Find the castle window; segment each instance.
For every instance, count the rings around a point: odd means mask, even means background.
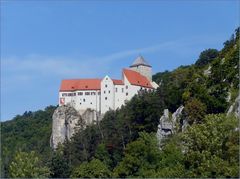
[[[106,92],[107,91],[104,91],[104,95]]]
[[[124,92],[124,88],[122,88],[122,92]]]
[[[90,95],[90,92],[85,92],[85,95]]]
[[[105,79],[108,80],[108,78]]]
[[[126,96],[128,96],[128,93],[126,93]]]
[[[82,104],[81,102],[80,105]]]
[[[92,103],[93,102],[89,103],[92,104]]]
[[[110,91],[109,89],[109,93],[110,95]]]
[[[128,86],[126,86],[126,89],[128,89]]]
[[[107,85],[104,86],[107,88]]]
[[[107,100],[107,97],[105,97],[105,100]]]
[[[78,95],[83,95],[83,92],[78,92]]]
[[[85,99],[83,99],[83,102],[85,102]]]
[[[116,93],[118,91],[116,87]]]

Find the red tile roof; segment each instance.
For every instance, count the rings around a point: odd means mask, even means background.
[[[123,81],[121,80],[112,79],[112,80],[115,86],[116,85],[124,85]]]
[[[61,84],[60,91],[67,91],[84,90],[100,90],[101,86],[100,83],[101,85],[101,79],[73,79],[71,80],[62,80]]]
[[[133,85],[145,87],[149,88],[153,88],[150,82],[146,77],[135,71],[128,69],[123,69],[123,72],[126,77],[131,84]]]

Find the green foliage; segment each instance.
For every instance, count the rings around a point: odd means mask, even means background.
[[[51,159],[49,165],[51,173],[51,177],[54,178],[68,178],[70,174],[70,167],[68,161],[64,156],[63,151],[62,153],[61,149],[56,150],[58,151],[54,151]]]
[[[218,55],[218,50],[214,49],[206,49],[208,50],[203,50],[205,51],[201,52],[199,57],[195,64],[197,65],[195,66],[203,66],[209,63],[215,59]]]
[[[78,178],[106,178],[111,176],[111,172],[110,171],[104,163],[97,159],[94,159],[89,162],[90,163],[84,162],[79,166],[80,167],[75,168],[71,176],[71,177]]]
[[[0,173],[4,176],[1,177],[8,177],[8,170],[9,162],[12,160],[15,153],[20,150],[26,152],[35,151],[39,156],[42,161],[47,162],[51,154],[51,149],[49,144],[49,140],[51,135],[52,125],[52,115],[56,107],[54,106],[46,107],[44,111],[41,110],[34,112],[29,111],[20,116],[20,115],[16,116],[13,120],[1,122],[1,156],[4,170]]]
[[[196,125],[196,124],[191,127],[184,133],[183,137],[184,147],[186,158],[186,168],[188,171],[188,177],[236,177],[240,174],[238,173],[239,159],[239,131],[237,130],[238,122],[237,118],[233,116],[227,117],[224,115],[210,115],[205,118],[204,123]]]
[[[161,86],[154,92],[141,92],[116,111],[111,110],[106,113],[102,120],[77,131],[70,141],[66,140],[55,152],[50,149],[49,142],[51,133],[52,115],[56,107],[50,106],[43,111],[31,112],[25,112],[22,116],[18,115],[11,121],[1,122],[1,132],[2,152],[1,161],[2,177],[18,176],[27,171],[22,177],[27,177],[38,172],[38,177],[63,177],[89,177],[189,177],[238,177],[239,153],[239,131],[236,118],[222,115],[205,115],[210,114],[224,113],[238,95],[239,81],[239,27],[233,37],[224,44],[224,48],[219,52],[213,49],[208,49],[201,53],[195,65],[187,66],[181,66],[175,70],[158,73],[152,79]],[[190,125],[184,133],[177,132],[161,143],[160,150],[155,135],[150,133],[156,133],[160,116],[167,107],[172,113],[183,103],[185,107],[183,117],[188,120]],[[23,152],[13,159],[13,154],[21,149]],[[226,101],[229,91],[231,95],[230,103]],[[36,151],[37,157],[29,152],[33,150]],[[44,163],[49,167],[50,171],[42,165]],[[210,67],[210,73],[204,73]],[[28,170],[21,171],[24,166]],[[35,169],[30,172],[31,167]]]
[[[112,166],[112,161],[110,157],[110,154],[109,154],[107,149],[105,145],[106,144],[99,144],[96,150],[95,154],[95,158],[100,160],[101,161],[109,168]]]
[[[194,123],[201,123],[202,120],[206,114],[206,105],[202,103],[202,102],[195,98],[193,98],[191,99],[186,102],[184,110],[185,116],[187,120],[190,125]]]
[[[16,153],[16,155],[10,165],[9,170],[10,177],[15,178],[45,178],[49,176],[50,174],[50,172],[48,168],[46,167],[42,167],[40,163],[39,159],[36,155],[36,153],[32,151],[33,152],[28,153],[24,152],[20,152]]]
[[[163,148],[160,155],[161,157],[159,161],[158,168],[156,172],[156,177],[163,178],[174,178],[184,177],[185,175],[184,160],[184,156],[182,152],[180,147],[177,144],[175,140],[174,142],[172,138],[169,142],[168,140],[166,144]]]
[[[125,154],[123,159],[119,164],[114,170],[114,176],[117,177],[154,177],[158,161],[159,161],[160,157],[160,150],[158,149],[156,137],[152,134],[149,134],[145,132],[143,132],[139,134],[140,136],[137,140],[127,145],[127,147],[125,150]]]

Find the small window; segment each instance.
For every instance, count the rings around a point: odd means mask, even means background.
[[[128,89],[128,86],[126,86],[126,89]]]
[[[85,92],[85,95],[90,95],[90,92]]]
[[[83,99],[83,102],[85,102],[85,99]]]
[[[109,89],[109,93],[110,95],[110,91]]]
[[[107,89],[107,84],[105,86]]]
[[[124,92],[124,88],[122,88],[122,92]]]
[[[92,104],[92,103],[93,102],[89,103]]]
[[[105,100],[107,100],[107,97],[105,97]]]
[[[80,105],[82,104],[81,102]]]
[[[76,96],[76,93],[73,93],[73,96]]]
[[[128,93],[126,93],[126,96],[128,96]]]
[[[91,92],[91,95],[96,95],[96,93],[95,92]]]
[[[102,92],[98,92],[98,95],[102,94],[100,93]]]
[[[106,92],[107,91],[104,91],[104,95]]]
[[[108,80],[108,78],[105,79]]]
[[[78,95],[83,95],[83,92],[78,92]]]
[[[118,88],[116,88],[116,93],[118,90]]]

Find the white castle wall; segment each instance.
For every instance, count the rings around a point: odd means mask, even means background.
[[[125,97],[125,85],[115,85],[115,93],[114,91],[115,95],[115,109],[120,108],[121,108],[122,105],[124,105]]]
[[[101,112],[102,114],[106,112],[111,109],[115,109],[114,94],[114,86],[113,82],[110,77],[106,76],[106,78],[105,76],[101,82]]]
[[[71,92],[60,92],[59,95],[59,99],[63,97],[65,100],[65,104],[73,107],[78,110],[82,109],[82,112],[89,108],[98,111],[100,110],[100,90],[77,90],[79,91]],[[72,94],[72,96],[67,96],[70,94]],[[61,107],[60,101],[59,104]]]

